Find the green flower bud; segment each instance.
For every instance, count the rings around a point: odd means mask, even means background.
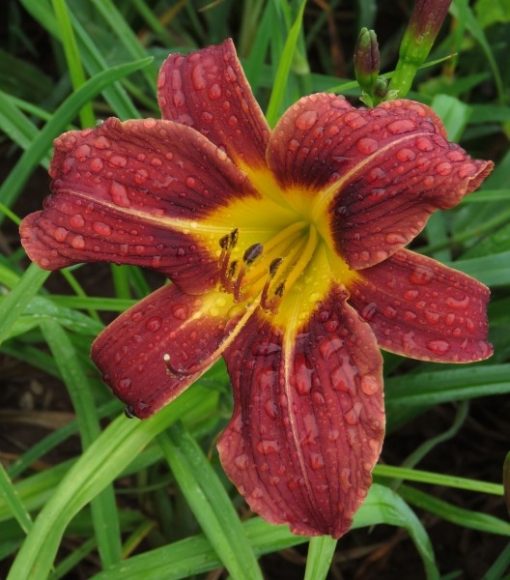
[[[372,93],[374,85],[377,80],[380,68],[380,56],[377,38],[375,31],[366,28],[362,28],[358,37],[354,54],[354,68],[356,78],[361,88],[369,94]]]

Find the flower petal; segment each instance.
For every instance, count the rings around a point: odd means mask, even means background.
[[[162,65],[158,81],[158,95],[160,107],[164,117],[193,127],[227,152],[234,159],[240,158],[247,164],[256,166],[265,164],[265,153],[269,132],[269,128],[262,112],[253,95],[237,56],[232,40],[228,39],[221,44],[197,51],[189,55],[171,54]]]
[[[217,271],[218,240],[232,228],[226,224],[215,227],[209,223],[212,216],[236,201],[256,198],[245,177],[223,152],[194,130],[170,121],[151,120],[121,122],[116,119],[110,119],[94,130],[75,131],[64,134],[55,143],[55,153],[50,172],[53,179],[53,194],[46,201],[44,210],[28,216],[21,227],[22,242],[30,257],[45,269],[54,269],[85,261],[107,261],[151,267],[169,275],[186,290],[193,290],[207,285]]]
[[[216,292],[205,294],[198,297],[184,294],[172,284],[161,288],[121,315],[102,332],[92,345],[92,359],[102,372],[105,381],[119,398],[127,404],[130,411],[141,419],[149,416],[176,397],[214,363],[220,357],[222,346],[240,319],[240,314],[229,317],[228,313],[233,304],[229,296]]]
[[[392,352],[417,359],[441,362],[463,363],[487,359],[492,353],[492,346],[487,341],[488,326],[486,309],[490,294],[489,289],[471,277],[445,266],[434,260],[406,250],[401,250],[386,261],[374,267],[358,272],[359,276],[349,287],[351,293],[350,302],[371,326],[381,347]]]
[[[221,460],[227,474],[244,496],[252,509],[273,523],[288,523],[294,533],[310,535],[329,534],[337,538],[350,528],[352,516],[363,500],[371,483],[371,471],[380,453],[384,428],[381,358],[372,332],[337,291],[333,291],[298,332],[279,331],[261,314],[251,319],[225,355],[235,394],[235,412],[218,445]]]
[[[435,210],[453,207],[468,193],[476,189],[492,169],[492,162],[473,160],[456,144],[448,143],[442,123],[432,110],[424,105],[408,100],[386,102],[373,109],[348,110],[340,100],[322,95],[302,98],[285,114],[272,135],[268,151],[268,162],[282,184],[287,187],[301,184],[302,190],[308,187],[314,214],[319,217],[328,214],[326,230],[338,252],[356,270],[377,264],[407,244],[423,229],[430,214]]]

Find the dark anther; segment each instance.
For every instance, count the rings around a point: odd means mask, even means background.
[[[230,240],[230,235],[226,235],[220,238],[219,243],[220,247],[225,250],[228,249]]]
[[[284,282],[280,284],[279,284],[277,288],[275,290],[275,295],[282,297],[285,289],[285,284]]]
[[[229,235],[230,243],[230,247],[232,248],[236,246],[238,239],[238,234],[239,232],[237,228],[235,228]]]
[[[124,413],[126,417],[130,419],[135,418],[136,418],[136,413],[135,415],[134,409],[132,405],[127,405],[124,409]]]
[[[231,279],[233,278],[236,272],[238,263],[235,259],[235,261],[232,261],[229,267],[228,274],[228,278]]]
[[[269,272],[271,277],[275,277],[274,276],[279,268],[283,261],[283,260],[282,256],[278,258],[274,259],[271,263],[269,267]]]
[[[245,252],[243,256],[243,261],[247,264],[252,264],[261,254],[263,250],[263,244],[257,243],[249,247]]]

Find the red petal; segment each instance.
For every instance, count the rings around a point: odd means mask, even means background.
[[[110,119],[97,129],[65,133],[55,143],[55,153],[50,172],[53,178],[53,195],[46,200],[45,209],[26,218],[21,227],[22,242],[30,257],[44,268],[53,269],[84,261],[108,261],[152,267],[166,273],[188,290],[204,286],[217,270],[216,259],[207,249],[219,247],[217,243],[200,234],[200,226],[217,210],[242,197],[253,196],[245,177],[226,157],[224,153],[192,129],[169,121],[144,120],[121,123],[115,119]],[[219,238],[226,232],[218,232],[215,237]]]
[[[269,129],[263,114],[252,93],[237,56],[233,42],[229,38],[224,43],[201,50],[186,56],[171,54],[163,64],[158,81],[158,94],[160,107],[165,118],[192,126],[216,144],[226,150],[232,158],[240,158],[250,165],[264,165],[266,146],[269,134]]]
[[[121,315],[102,332],[92,345],[92,358],[103,374],[105,382],[111,387],[116,396],[126,403],[134,414],[141,418],[147,417],[175,398],[213,364],[220,355],[219,348],[231,329],[235,326],[235,320],[227,317],[225,308],[220,308],[218,304],[226,304],[226,299],[217,293],[203,295],[199,297],[186,295],[172,285],[160,289]],[[212,315],[210,305],[211,301],[215,302],[216,312]],[[166,354],[170,357],[168,364],[163,358]],[[175,372],[168,371],[169,364]]]
[[[312,201],[330,214],[330,228],[337,250],[352,268],[359,269],[377,264],[403,247],[422,230],[430,214],[435,210],[453,207],[468,193],[476,189],[492,169],[492,162],[473,160],[459,146],[447,142],[443,125],[433,111],[424,105],[408,100],[386,102],[373,109],[342,110],[340,101],[320,94],[302,99],[286,113],[275,130],[269,145],[269,163],[283,185],[300,184],[316,191]]]
[[[460,363],[482,360],[492,355],[492,346],[487,341],[487,314],[486,309],[490,293],[487,287],[467,275],[446,267],[436,261],[406,250],[401,250],[383,263],[358,273],[361,277],[348,288],[351,292],[350,302],[370,324],[381,347],[390,351],[410,357],[425,360]]]
[[[383,438],[384,418],[380,354],[371,330],[346,303],[341,294],[334,291],[296,337],[285,336],[260,317],[252,318],[225,356],[234,388],[235,408],[233,419],[223,434],[218,447],[224,469],[246,499],[252,509],[273,523],[288,523],[294,533],[310,535],[329,534],[337,538],[350,528],[352,516],[362,502],[371,483],[371,471],[379,456]]]
[[[268,147],[267,158],[270,166],[281,184],[285,187],[296,185],[314,189],[322,187],[329,181],[335,178],[339,165],[335,152],[345,135],[342,119],[347,111],[359,115],[344,97],[323,93],[319,93],[301,99],[286,111],[272,133]]]

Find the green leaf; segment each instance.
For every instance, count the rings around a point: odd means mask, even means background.
[[[0,462],[0,495],[3,495],[8,508],[24,532],[28,533],[32,526],[32,520],[9,477],[2,464]]]
[[[115,81],[128,75],[146,66],[152,61],[152,57],[121,65],[99,73],[88,81],[61,104],[55,112],[52,118],[37,135],[29,147],[23,154],[16,165],[0,188],[0,201],[8,207],[15,201],[31,173],[50,147],[53,139],[59,134],[64,131],[66,127],[76,115],[83,105]]]
[[[167,433],[162,433],[158,438],[159,443],[181,490],[201,527],[225,566],[234,578],[262,579],[262,574],[252,550],[246,538],[238,516],[224,488],[197,443],[178,423],[170,428]]]
[[[301,0],[296,18],[291,27],[279,61],[274,81],[274,84],[266,114],[269,125],[273,127],[279,116],[285,93],[293,60],[295,55],[298,41],[302,26],[304,9],[306,5],[306,0]]]
[[[321,536],[310,540],[307,557],[305,575],[304,580],[325,580],[328,574],[338,541],[328,536]]]
[[[9,573],[8,580],[23,580],[36,577],[45,577],[50,570],[66,527],[76,514],[111,482],[155,436],[188,411],[196,412],[207,401],[211,394],[195,386],[153,417],[143,422],[122,416],[117,419],[104,431],[60,480],[60,484],[40,513],[19,552]]]
[[[475,9],[478,21],[483,28],[486,28],[491,25],[497,23],[506,23],[510,22],[510,0],[476,0]]]

